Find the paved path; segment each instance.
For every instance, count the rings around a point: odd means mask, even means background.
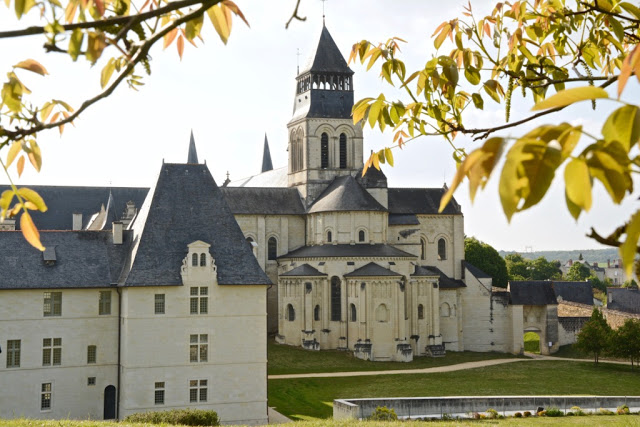
[[[343,377],[364,376],[391,375],[406,374],[421,374],[450,372],[498,365],[519,362],[542,361],[563,361],[588,362],[590,359],[582,359],[562,358],[529,353],[526,353],[527,359],[520,358],[498,359],[470,362],[438,367],[417,369],[394,370],[372,371],[338,372],[320,373],[291,374],[275,375],[269,375],[267,379],[285,379],[308,378]],[[627,364],[626,362],[604,361],[600,363],[606,363]]]

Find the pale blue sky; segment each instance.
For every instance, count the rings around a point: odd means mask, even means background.
[[[306,22],[293,22],[287,31],[283,28],[295,4],[295,0],[281,1],[236,0],[251,24],[250,30],[237,19],[227,47],[221,43],[209,23],[205,21],[204,44],[197,49],[187,44],[183,60],[179,60],[174,45],[164,51],[159,48],[152,50],[152,75],[145,78],[146,85],[137,93],[123,86],[114,95],[86,112],[73,127],[68,126],[62,138],[53,130],[39,137],[44,159],[41,174],[26,171],[18,184],[148,186],[153,183],[162,161],[181,162],[186,161],[189,132],[193,129],[200,159],[206,161],[217,182],[221,185],[228,170],[233,180],[257,173],[260,169],[264,132],[268,135],[274,167],[286,166],[286,125],[291,116],[297,63],[296,49],[300,49],[300,64],[304,65],[311,46],[317,43],[322,23],[322,4],[320,0],[303,0],[299,14],[308,17]],[[454,195],[463,208],[466,232],[501,249],[522,251],[528,245],[535,250],[597,248],[601,246],[584,236],[593,224],[602,233],[607,233],[628,218],[636,207],[635,196],[622,206],[614,206],[600,185],[596,184],[594,209],[575,223],[566,210],[562,184],[557,182],[539,206],[515,216],[511,225],[507,223],[499,203],[496,174],[472,206],[465,185]],[[383,41],[394,35],[409,41],[402,49],[408,70],[418,69],[435,52],[431,35],[438,23],[460,15],[462,2],[357,0],[343,1],[333,0],[326,3],[327,27],[346,58],[353,43],[359,40]],[[30,57],[41,61],[52,74],[44,78],[23,73],[25,83],[38,95],[39,104],[51,98],[63,99],[75,106],[99,91],[99,72],[105,62],[100,62],[92,69],[83,59],[74,64],[64,55],[42,53],[43,38],[32,36],[26,40],[0,40],[0,70],[8,70],[11,65]],[[450,182],[455,170],[449,145],[435,137],[411,142],[403,151],[395,150],[396,167],[383,169],[393,187],[441,187],[444,181]],[[604,100],[596,113],[585,105],[573,107],[562,115],[501,134],[517,136],[536,124],[566,121],[582,124],[593,133],[599,133],[604,114],[616,105]],[[377,71],[365,72],[363,65],[352,65],[356,99],[394,91],[380,81]],[[467,126],[483,126],[504,124],[504,112],[486,96],[485,110],[468,116]],[[392,132],[381,133],[366,127],[364,153],[391,145]],[[522,103],[519,95],[514,97],[512,120],[526,116],[531,105]],[[14,15],[4,8],[0,12],[3,29],[13,26]],[[630,80],[627,91],[628,99],[638,95],[638,82]],[[478,144],[461,137],[457,142],[469,150]],[[450,51],[443,46],[440,53]]]

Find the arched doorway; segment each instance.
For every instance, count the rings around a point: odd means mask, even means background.
[[[110,385],[105,388],[104,393],[104,401],[103,420],[109,420],[116,419],[116,389],[114,385]]]
[[[540,347],[541,340],[540,330],[536,329],[526,329],[524,332],[524,351],[531,353],[540,354],[541,345]]]

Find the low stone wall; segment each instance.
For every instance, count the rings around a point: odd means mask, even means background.
[[[538,408],[557,408],[565,412],[569,411],[572,407],[577,406],[586,412],[593,412],[603,408],[615,411],[620,405],[627,405],[631,411],[640,411],[640,396],[497,396],[467,397],[454,397],[387,398],[367,399],[344,399],[334,400],[333,409],[333,419],[365,419],[375,412],[376,408],[385,406],[390,409],[394,409],[399,418],[416,418],[420,417],[440,418],[445,414],[456,417],[466,417],[474,413],[483,413],[492,408],[504,415],[527,411],[535,413]]]

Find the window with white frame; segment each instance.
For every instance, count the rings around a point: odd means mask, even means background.
[[[90,364],[95,364],[97,359],[97,349],[96,345],[89,345],[87,348],[87,363]]]
[[[208,287],[190,287],[190,314],[208,314]]]
[[[165,401],[165,382],[155,382],[154,404],[157,405],[164,405]]]
[[[165,294],[155,294],[154,297],[154,313],[157,314],[165,314]]]
[[[52,393],[53,395],[52,387],[52,383],[41,383],[40,405],[42,411],[47,411],[52,409]]]
[[[190,334],[190,362],[207,362],[208,358],[208,334]]]
[[[44,292],[44,296],[43,313],[45,317],[57,316],[61,316],[62,292]]]
[[[61,365],[61,347],[62,343],[61,338],[43,338],[43,351],[42,356],[43,366]]]
[[[208,382],[205,378],[200,380],[189,380],[189,398],[191,403],[198,402],[206,402],[208,397]]]
[[[21,344],[21,340],[7,340],[7,351],[6,368],[16,368],[20,367],[20,358]]]
[[[99,315],[110,315],[111,313],[111,291],[100,291],[99,298]]]

